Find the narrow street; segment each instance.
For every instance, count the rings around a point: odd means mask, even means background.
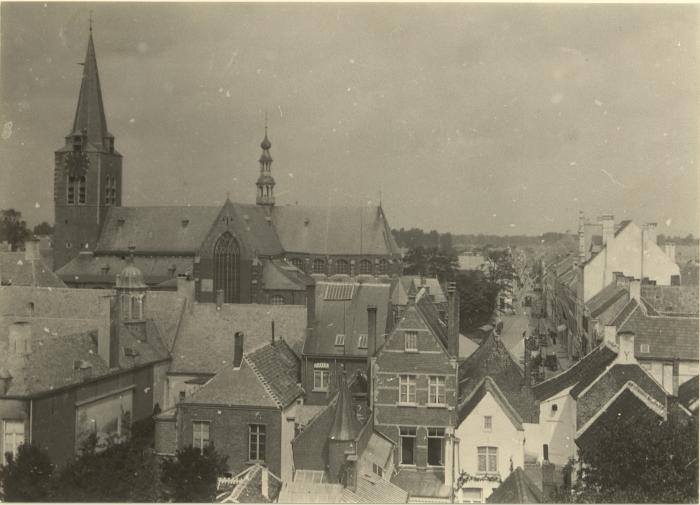
[[[523,368],[524,352],[524,346],[523,331],[528,336],[531,334],[537,323],[536,319],[530,318],[530,307],[523,307],[522,304],[526,295],[536,296],[536,294],[528,290],[526,286],[521,289],[516,289],[513,302],[514,314],[505,314],[501,316],[503,327],[501,334],[501,339],[505,346],[513,356],[518,364]]]

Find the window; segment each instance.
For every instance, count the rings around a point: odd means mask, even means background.
[[[316,274],[324,274],[326,270],[326,264],[324,260],[319,258],[318,258],[313,261],[312,266],[312,272]]]
[[[121,299],[122,301],[122,307],[121,305],[123,319],[127,321],[140,320],[143,318],[143,299],[142,295],[127,294],[123,294]]]
[[[179,391],[179,401],[183,402],[186,398],[186,392],[184,391]]]
[[[558,410],[558,405],[556,404],[554,404],[551,406],[550,417],[554,417],[556,414]]]
[[[492,429],[492,416],[484,416],[484,431],[491,431]]]
[[[265,461],[265,425],[256,425],[249,425],[249,461]]]
[[[414,455],[416,432],[416,427],[399,427],[401,443],[401,465],[414,465]]]
[[[97,448],[103,450],[111,443],[121,443],[130,437],[133,400],[133,390],[129,389],[98,400],[78,404],[76,411],[76,450],[80,450],[85,440],[91,435],[95,435],[97,439]]]
[[[462,488],[462,503],[483,503],[482,494],[482,488]]]
[[[337,274],[348,274],[350,273],[349,264],[346,260],[340,259],[336,261],[336,269],[335,269]]]
[[[294,258],[291,260],[291,264],[295,267],[302,271],[304,270],[303,265],[304,267],[304,262],[302,259],[298,258]]]
[[[417,351],[417,332],[405,332],[404,336],[405,338],[405,351]]]
[[[383,477],[383,468],[380,466],[374,463],[373,464],[373,473],[380,477]]]
[[[435,376],[431,376],[429,379],[429,392],[428,403],[436,405],[442,405],[446,403],[445,385],[445,377]]]
[[[274,295],[270,297],[270,304],[273,305],[283,305],[285,304],[285,300],[283,296],[279,295]]]
[[[240,249],[237,241],[230,232],[226,232],[215,243],[213,256],[214,266],[214,270],[213,289],[215,294],[221,290],[224,292],[224,303],[235,303],[239,301],[239,271]]]
[[[105,193],[105,204],[109,206],[110,205],[116,205],[116,177],[112,176],[106,176]]]
[[[2,452],[3,454],[8,452],[13,453],[16,457],[19,446],[25,441],[24,429],[25,429],[24,421],[7,420],[3,422],[3,429]]]
[[[478,447],[478,472],[483,473],[498,473],[498,449],[495,447]]]
[[[200,453],[203,454],[205,447],[211,443],[210,434],[210,422],[206,421],[193,421],[193,448],[200,448]]]
[[[65,245],[67,249],[70,249],[72,247],[72,243],[70,242],[66,242],[66,244]]]
[[[362,274],[371,274],[372,269],[372,265],[371,261],[364,259],[360,261],[359,266],[359,273]]]
[[[444,428],[428,428],[428,466],[444,466],[443,455],[443,443],[445,432]]]
[[[365,334],[360,334],[358,338],[358,348],[363,349],[367,349],[368,345],[368,336]]]
[[[67,204],[75,204],[75,195],[76,177],[69,176],[67,180]]]
[[[399,403],[416,404],[416,375],[400,375],[399,379],[400,391]]]
[[[78,178],[78,185],[79,189],[78,198],[78,203],[81,204],[85,204],[86,202],[86,180],[85,176],[82,176]]]
[[[649,353],[650,351],[650,345],[648,344],[641,344],[640,347],[640,352],[643,353]]]
[[[345,335],[343,334],[337,334],[335,338],[335,345],[338,346],[344,346],[345,342]]]
[[[388,269],[388,263],[386,259],[380,259],[377,268],[377,274],[386,274]]]
[[[328,391],[329,375],[329,371],[321,369],[315,369],[314,372],[314,388],[313,386],[314,391]]]

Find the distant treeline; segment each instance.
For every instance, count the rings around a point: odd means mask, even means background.
[[[524,235],[506,235],[502,236],[490,234],[462,234],[440,233],[434,230],[427,232],[417,228],[406,229],[402,228],[397,230],[391,230],[398,245],[409,249],[415,249],[419,247],[428,248],[437,248],[445,252],[479,249],[490,247],[518,247],[522,248],[554,243],[566,237],[565,233],[548,232],[538,236]]]
[[[657,234],[657,242],[660,246],[666,243],[673,243],[677,245],[698,245],[698,239],[693,236],[693,234],[689,234],[685,237],[673,236],[667,236],[663,234]]]

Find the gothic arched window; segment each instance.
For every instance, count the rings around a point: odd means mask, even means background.
[[[233,303],[239,301],[239,262],[240,250],[237,241],[231,234],[227,232],[220,237],[215,244],[213,257],[214,269],[214,289],[215,293],[221,290],[224,292],[224,303]]]
[[[336,262],[336,273],[339,274],[349,274],[350,272],[349,265],[348,261],[347,261],[343,259],[338,259]]]
[[[360,261],[359,266],[359,273],[362,274],[371,274],[372,266],[371,261],[367,260],[368,259],[364,259]]]
[[[313,273],[318,274],[324,274],[326,269],[326,264],[324,260],[319,258],[318,258],[313,261],[312,267],[313,269]]]

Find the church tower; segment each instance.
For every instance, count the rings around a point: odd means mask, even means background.
[[[256,204],[265,206],[269,209],[275,204],[274,191],[275,181],[271,174],[271,164],[273,160],[269,152],[271,145],[267,135],[267,123],[265,126],[265,136],[261,144],[262,151],[263,151],[259,160],[260,164],[260,175],[256,183],[257,191]]]
[[[54,187],[55,229],[53,252],[54,256],[53,267],[57,270],[77,256],[80,251],[93,251],[109,206],[121,206],[122,186],[122,157],[114,148],[114,138],[107,129],[92,33],[92,22],[90,24],[87,52],[83,65],[83,74],[76,111],[72,128],[65,138],[65,145],[55,152]]]

